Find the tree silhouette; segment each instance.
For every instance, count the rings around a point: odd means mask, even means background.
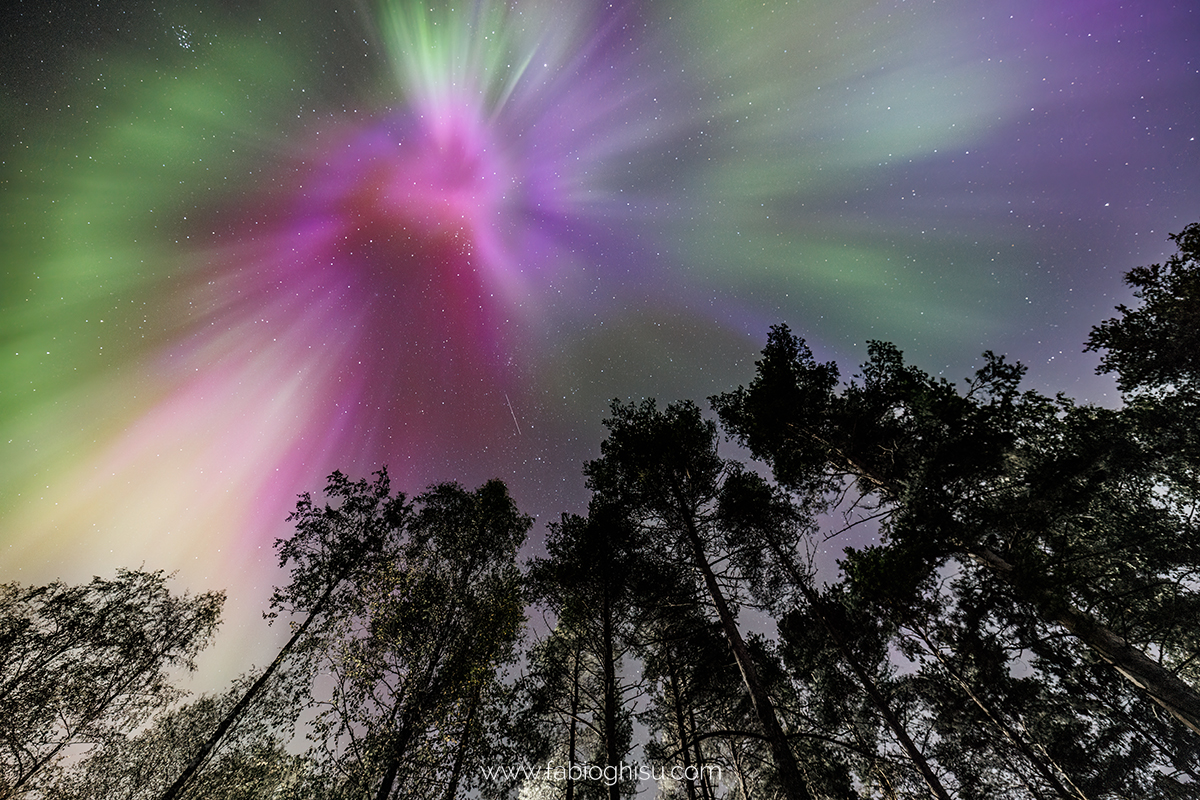
[[[304,616],[274,660],[221,719],[209,737],[202,743],[174,783],[163,793],[163,800],[183,797],[189,784],[223,738],[289,661],[320,648],[321,628],[345,613],[357,590],[354,578],[367,574],[395,557],[412,512],[402,493],[392,497],[386,467],[375,473],[375,481],[351,481],[338,470],[330,475],[324,494],[332,504],[315,505],[309,492],[301,495],[289,520],[295,524],[295,533],[289,538],[275,541],[281,568],[290,566],[292,581],[288,586],[274,590],[271,619],[282,613]]]
[[[317,701],[320,711],[313,736],[320,742],[314,755],[325,783],[353,796],[373,795],[379,800],[394,796],[442,798],[469,774],[488,747],[480,740],[479,703],[491,697],[499,665],[510,662],[523,624],[522,586],[515,558],[533,520],[518,511],[502,482],[492,480],[471,493],[452,483],[435,486],[415,499],[416,510],[397,557],[358,579],[346,613],[335,622],[332,645],[324,654],[324,669],[334,682],[329,698]]]
[[[612,403],[611,417],[604,422],[610,433],[601,446],[601,457],[584,465],[588,485],[601,502],[621,507],[643,528],[646,546],[675,557],[675,569],[696,578],[699,592],[716,616],[740,672],[763,733],[769,744],[781,787],[789,800],[811,796],[737,622],[734,607],[726,587],[729,580],[715,569],[717,550],[738,550],[738,543],[730,540],[718,513],[720,491],[728,465],[717,453],[716,423],[702,419],[698,408],[690,402],[675,403],[660,412],[652,399],[639,405]]]
[[[753,454],[769,462],[779,480],[800,492],[825,492],[852,480],[865,504],[877,506],[887,546],[862,551],[853,564],[857,577],[885,595],[916,597],[920,584],[950,559],[979,564],[1012,592],[1014,601],[1037,609],[1045,619],[1066,629],[1132,683],[1194,730],[1200,730],[1200,694],[1173,671],[1145,653],[1145,646],[1164,646],[1182,666],[1195,650],[1195,633],[1168,612],[1195,604],[1196,596],[1181,579],[1199,564],[1192,520],[1159,501],[1153,487],[1160,472],[1154,454],[1141,445],[1123,414],[1017,391],[1023,369],[989,353],[964,394],[907,364],[893,345],[872,343],[860,380],[835,393],[836,367],[816,364],[806,346],[784,326],[774,327],[752,386],[713,399],[719,415]]]
[[[531,684],[540,704],[565,724],[566,743],[552,733],[543,748],[557,751],[568,765],[582,760],[605,767],[611,775],[617,775],[631,747],[632,727],[628,696],[638,688],[627,684],[622,673],[622,662],[629,649],[634,617],[633,594],[640,575],[635,530],[619,510],[593,502],[586,517],[564,514],[559,522],[550,524],[546,542],[547,557],[530,561],[528,581],[532,598],[554,613],[557,622],[549,640],[537,651],[538,680]],[[586,791],[615,800],[633,792],[631,781],[596,782]],[[568,776],[567,797],[594,795],[577,794],[572,777]],[[594,751],[585,753],[582,740],[584,732]]]
[[[121,569],[111,581],[97,577],[83,586],[69,586],[57,581],[41,587],[0,584],[0,797],[15,797],[35,787],[39,778],[74,745],[101,746],[135,729],[182,694],[171,684],[173,670],[194,671],[196,655],[209,643],[218,623],[225,594],[215,591],[193,597],[171,595],[162,571],[151,573]]]

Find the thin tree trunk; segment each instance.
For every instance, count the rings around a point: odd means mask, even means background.
[[[1003,766],[1010,773],[1016,777],[1026,789],[1034,800],[1047,800],[1042,791],[1030,781],[1029,777],[1014,763],[1007,753],[1000,752],[998,756]]]
[[[1044,759],[1035,753],[1029,743],[996,712],[978,696],[967,682],[947,661],[925,631],[914,623],[908,626],[914,631],[926,646],[928,651],[960,686],[972,701],[982,712],[1035,768],[1042,777],[1060,797],[1066,800],[1090,800],[1072,781],[1060,765],[1054,765],[1071,786],[1072,792],[1067,789]]]
[[[579,683],[580,677],[580,665],[579,661],[582,645],[576,640],[573,664],[572,691],[569,736],[568,742],[567,781],[565,800],[574,800],[575,785],[573,776],[576,752],[577,724],[579,713],[580,689]]]
[[[689,725],[692,732],[692,745],[694,749],[694,759],[700,784],[701,793],[705,800],[713,800],[713,793],[705,771],[705,761],[701,745],[701,740],[698,734],[698,727],[695,720],[694,705],[689,704],[688,709]]]
[[[1086,645],[1127,679],[1194,732],[1200,733],[1200,695],[1196,690],[1085,612],[1058,598],[1046,589],[1030,589],[1016,582],[1015,568],[992,550],[983,548],[968,552],[972,557],[989,568],[1003,580],[1030,597],[1050,620],[1058,623]]]
[[[812,800],[794,755],[789,747],[771,701],[761,681],[723,593],[709,564],[694,519],[689,515],[684,515],[684,524],[696,567],[701,572],[710,598],[714,605],[755,710],[768,741],[784,793],[788,800]]]
[[[679,685],[678,666],[673,659],[669,643],[667,647],[668,671],[672,700],[676,721],[676,729],[679,741],[679,749],[684,762],[685,789],[688,800],[697,800],[694,784],[689,776],[690,756],[688,748],[688,739],[687,726],[683,708],[682,693]]]
[[[776,541],[768,537],[769,544],[775,552],[776,560],[784,566],[794,584],[801,592],[835,647],[891,730],[920,774],[932,796],[938,800],[952,800],[922,753],[912,740],[903,724],[896,715],[872,678],[853,653],[845,639],[825,612],[823,600],[797,569],[789,554],[783,552]]]
[[[614,627],[611,597],[607,586],[604,586],[602,601],[603,652],[604,708],[604,726],[606,761],[606,767],[612,767],[615,771],[614,775],[620,776],[619,754],[617,748],[617,715],[616,658],[614,650]],[[615,781],[607,787],[608,800],[620,800],[620,788],[619,781]]]
[[[483,683],[479,682],[468,706],[467,716],[462,728],[451,776],[445,796],[446,800],[456,800],[457,790],[470,741],[472,726],[482,690]]]
[[[738,779],[738,784],[741,794],[740,800],[751,800],[745,774],[745,769],[742,764],[742,759],[740,757],[739,745],[735,739],[731,738],[727,740],[730,747],[731,758],[737,771]]]
[[[413,710],[405,716],[404,725],[389,749],[390,753],[388,765],[376,796],[376,800],[386,800],[393,789],[405,751],[414,731],[416,720],[421,715],[419,710]],[[418,701],[418,709],[422,703]]]
[[[311,610],[303,623],[292,635],[273,661],[259,678],[227,714],[210,737],[196,754],[183,772],[162,796],[162,800],[175,800],[180,797],[203,763],[220,742],[229,729],[255,698],[302,638],[316,618],[323,613],[335,589],[347,575],[347,571],[338,576],[329,586]]]

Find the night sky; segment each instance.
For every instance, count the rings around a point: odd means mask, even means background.
[[[120,566],[178,570],[177,588],[230,590],[225,628],[209,667],[231,675],[270,652],[258,614],[279,574],[271,547],[298,492],[319,489],[335,467],[359,478],[386,463],[397,485],[411,492],[439,480],[505,479],[521,507],[544,521],[585,507],[581,462],[596,455],[610,398],[704,399],[748,381],[770,324],[784,322],[850,375],[872,338],[895,342],[918,366],[957,381],[987,348],[1029,364],[1029,386],[1111,405],[1119,399],[1081,343],[1127,294],[1122,272],[1173,252],[1166,235],[1200,219],[1200,19],[1193,2],[1046,0],[823,2],[464,0],[458,3],[6,2],[0,27],[0,582],[82,581]]]

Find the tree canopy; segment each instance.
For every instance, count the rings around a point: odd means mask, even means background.
[[[85,751],[120,740],[182,695],[174,685],[175,672],[195,670],[197,654],[210,642],[219,621],[225,594],[213,591],[195,597],[171,595],[165,573],[120,569],[112,580],[96,577],[88,584],[72,587],[58,581],[44,586],[0,585],[0,798],[45,791],[45,776],[76,747]]]

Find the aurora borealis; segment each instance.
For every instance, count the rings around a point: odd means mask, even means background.
[[[1027,362],[1036,385],[1103,402],[1109,383],[1091,375],[1096,360],[1079,352],[1088,329],[1126,297],[1121,272],[1171,251],[1165,236],[1200,217],[1200,12],[1184,2],[726,2],[490,0],[391,3],[202,3],[179,10],[147,3],[19,3],[5,14],[0,269],[0,557],[5,581],[82,580],[120,565],[177,570],[183,587],[230,589],[229,620],[259,607],[277,576],[270,548],[298,491],[316,490],[334,467],[361,476],[382,465],[410,492],[436,480],[506,480],[519,504],[545,520],[584,502],[580,461],[595,454],[610,397],[702,398],[748,380],[769,324],[785,321],[822,356],[856,363],[870,338],[893,340],[922,367],[959,379],[989,347]],[[253,626],[224,633],[231,643],[263,634]]]

